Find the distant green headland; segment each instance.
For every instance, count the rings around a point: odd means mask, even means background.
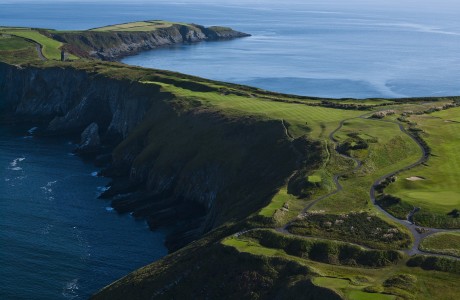
[[[200,25],[162,21],[143,21],[109,26],[82,31],[62,31],[36,28],[0,27],[0,35],[2,39],[2,56],[4,61],[29,62],[39,59],[44,60],[74,60],[82,58],[95,58],[105,60],[116,60],[124,56],[129,55],[163,46],[171,45],[179,43],[191,43],[203,41],[220,40],[249,36],[248,34],[238,32],[226,27],[213,26],[208,28]],[[39,56],[32,54],[32,50],[37,45],[41,50]]]
[[[135,218],[146,219],[151,229],[167,226],[171,229],[166,242],[171,254],[120,279],[94,295],[95,299],[457,299],[460,292],[459,232],[460,228],[460,189],[457,184],[460,171],[460,97],[389,99],[327,99],[283,94],[166,71],[134,67],[117,62],[121,57],[167,45],[244,37],[248,35],[228,28],[158,21],[145,21],[102,27],[84,31],[63,31],[44,29],[0,27],[0,114],[2,123],[40,124],[37,134],[75,137],[81,141],[77,151],[103,168],[100,174],[112,178],[111,188],[102,194],[119,213],[132,213]]]

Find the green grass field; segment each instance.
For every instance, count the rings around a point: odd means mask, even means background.
[[[0,33],[0,57],[2,61],[13,63],[22,62],[33,62],[40,61],[34,44],[23,39],[18,37],[6,34],[2,36]]]
[[[460,231],[456,232],[451,232],[437,233],[426,238],[422,242],[419,249],[434,253],[446,254],[455,256],[460,257]]]
[[[392,295],[377,293],[370,293],[363,291],[363,284],[359,285],[350,281],[351,280],[346,279],[326,277],[316,277],[313,281],[316,285],[332,289],[338,292],[342,295],[347,299],[352,300],[391,300],[396,299],[396,295]]]
[[[388,187],[385,192],[396,196],[400,198],[405,202],[431,212],[442,214],[446,214],[454,209],[460,209],[460,190],[458,185],[460,172],[460,157],[457,152],[460,147],[460,108],[453,108],[446,110],[430,114],[410,116],[410,121],[417,123],[417,126],[425,132],[422,136],[432,150],[432,155],[429,159],[427,165],[422,165],[411,170],[399,174],[396,182]],[[411,181],[406,178],[417,177],[423,180],[419,180]]]
[[[272,217],[278,209],[280,209],[285,203],[289,203],[291,201],[295,201],[295,197],[287,192],[287,188],[283,187],[273,198],[268,206],[264,207],[260,212],[259,214],[266,217]]]
[[[314,284],[334,290],[346,299],[352,300],[371,299],[369,300],[406,299],[418,299],[422,300],[441,299],[445,300],[452,299],[457,299],[460,288],[456,283],[460,279],[460,275],[456,274],[434,271],[425,271],[419,268],[411,268],[404,265],[403,263],[386,267],[382,269],[362,268],[350,267],[338,265],[334,265],[303,259],[298,257],[286,254],[283,250],[267,248],[260,245],[257,241],[244,238],[245,237],[229,237],[222,241],[223,245],[237,249],[240,252],[249,253],[257,256],[266,257],[279,257],[285,259],[291,260],[302,265],[308,266],[313,274],[312,280]],[[390,284],[390,280],[396,276],[409,276],[415,280],[413,282],[400,284],[396,283]]]
[[[351,110],[331,109],[318,106],[311,106],[302,104],[273,101],[257,97],[251,98],[231,94],[227,95],[216,92],[198,92],[168,84],[158,83],[162,85],[164,90],[191,101],[195,100],[207,105],[218,108],[227,113],[241,115],[259,115],[270,119],[285,120],[289,123],[289,133],[295,137],[306,135],[314,139],[321,139],[328,136],[326,135],[335,128],[342,119],[359,116],[363,112]]]
[[[353,133],[361,134],[369,139],[369,148],[361,150],[352,150],[350,154],[363,162],[363,167],[353,174],[350,174],[340,180],[343,190],[335,195],[324,200],[318,203],[313,209],[318,210],[323,210],[330,213],[340,213],[352,211],[369,210],[373,210],[373,206],[369,200],[369,190],[374,181],[381,176],[405,166],[416,161],[421,156],[421,152],[415,142],[411,140],[408,136],[401,132],[396,124],[367,119],[360,118],[347,121],[342,128],[335,136],[339,141],[339,143],[349,139],[348,134]]]
[[[10,30],[0,31],[9,34],[25,38],[30,39],[38,43],[42,46],[43,55],[48,59],[56,60],[60,60],[61,56],[61,51],[60,49],[63,44],[57,41],[47,37],[43,35],[36,31],[32,30],[21,29],[19,30]]]
[[[34,45],[21,38],[15,37],[16,36],[7,35],[1,36],[0,34],[0,51],[8,51],[29,49],[33,49]]]

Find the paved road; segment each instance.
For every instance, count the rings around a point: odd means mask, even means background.
[[[359,160],[349,156],[342,154],[337,151],[338,144],[338,140],[334,136],[343,126],[345,122],[355,118],[350,118],[341,121],[336,129],[329,134],[329,138],[334,144],[334,150],[341,156],[347,159],[353,160],[356,166],[351,170],[334,175],[333,179],[336,189],[330,193],[320,197],[307,205],[302,212],[303,213],[307,212],[308,210],[320,201],[331,196],[336,194],[342,190],[344,190],[339,181],[339,178],[348,173],[352,173],[358,170],[362,167],[362,162]]]
[[[302,213],[306,213],[309,209],[319,202],[339,192],[344,189],[339,182],[339,178],[346,174],[355,172],[361,168],[363,164],[360,160],[337,152],[338,141],[334,136],[343,126],[345,122],[352,119],[361,118],[378,122],[384,122],[396,124],[402,132],[409,136],[418,146],[423,154],[418,161],[393,172],[383,175],[374,182],[370,189],[369,195],[372,203],[379,211],[389,218],[407,228],[413,236],[414,242],[411,248],[403,251],[411,256],[417,254],[427,254],[442,257],[447,257],[456,259],[460,259],[451,255],[435,254],[420,250],[419,245],[424,238],[435,233],[442,232],[456,231],[457,230],[441,229],[417,226],[408,220],[402,220],[395,217],[376,204],[375,193],[375,187],[387,178],[406,170],[410,169],[426,162],[429,156],[425,149],[416,138],[407,131],[401,123],[395,121],[378,119],[364,118],[371,113],[367,113],[360,116],[342,120],[337,128],[329,134],[329,138],[334,144],[334,150],[342,157],[353,160],[356,166],[352,170],[334,175],[333,179],[336,189],[333,191],[316,199],[310,203],[303,209]],[[292,222],[292,221],[286,224],[282,227],[275,229],[279,232],[285,234],[290,234],[287,229]],[[287,136],[292,139],[284,122],[283,123]]]
[[[380,183],[386,179],[399,173],[413,168],[428,161],[429,156],[422,144],[411,134],[405,129],[403,125],[396,121],[373,119],[367,119],[372,120],[396,124],[402,132],[409,136],[418,146],[422,152],[422,156],[415,162],[398,170],[392,172],[384,175],[377,179],[373,184],[370,189],[369,195],[372,202],[377,209],[392,220],[406,227],[412,234],[414,238],[414,242],[412,248],[404,251],[409,255],[420,254],[426,254],[430,253],[419,249],[420,244],[424,238],[435,233],[441,232],[458,231],[454,229],[442,229],[418,226],[412,223],[409,217],[412,214],[409,214],[407,220],[402,220],[395,217],[378,205],[376,203],[375,193],[376,195],[375,187]],[[454,257],[448,255],[436,255],[441,256]],[[420,230],[421,234],[418,230]]]
[[[45,56],[43,54],[42,50],[42,46],[39,44],[33,41],[33,42],[35,45],[35,47],[39,57],[42,61],[46,61],[47,60]]]

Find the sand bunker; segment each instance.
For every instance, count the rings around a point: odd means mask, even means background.
[[[413,181],[425,180],[425,178],[416,176],[414,176],[406,178],[406,180]]]

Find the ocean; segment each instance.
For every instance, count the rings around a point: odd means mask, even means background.
[[[0,0],[0,25],[40,27],[64,30],[86,29],[123,22],[158,19],[196,23],[208,26],[221,25],[249,33],[251,37],[227,41],[180,45],[142,53],[122,60],[128,64],[171,70],[218,80],[240,83],[280,92],[332,98],[407,97],[460,95],[460,2],[451,0],[406,0],[370,1],[358,0],[254,1],[191,1],[84,1]],[[133,270],[166,255],[163,232],[150,232],[143,221],[136,221],[129,215],[119,215],[111,210],[108,202],[96,198],[108,181],[91,175],[96,168],[69,154],[74,146],[65,140],[46,140],[28,136],[26,129],[0,127],[0,263],[1,299],[85,299],[100,288]]]
[[[161,231],[151,232],[144,221],[137,221],[128,214],[119,216],[110,206],[110,201],[96,199],[108,183],[108,179],[95,176],[96,168],[90,163],[86,163],[71,153],[75,146],[66,140],[46,139],[33,137],[24,129],[0,127],[0,280],[1,284],[0,299],[86,299],[94,292],[134,270],[166,255],[167,251],[163,244],[166,233]]]
[[[0,21],[1,25],[43,27],[67,30],[92,28],[109,24],[141,20],[162,19],[202,24],[207,26],[222,25],[252,34],[252,37],[230,41],[182,45],[143,53],[122,60],[129,64],[177,71],[213,79],[250,85],[281,92],[323,97],[343,98],[444,96],[460,94],[460,21],[460,2],[453,0],[404,0],[372,1],[356,0],[344,1],[338,0],[274,1],[270,0],[226,1],[193,0],[171,1],[64,1],[45,2],[41,1],[0,0]]]

